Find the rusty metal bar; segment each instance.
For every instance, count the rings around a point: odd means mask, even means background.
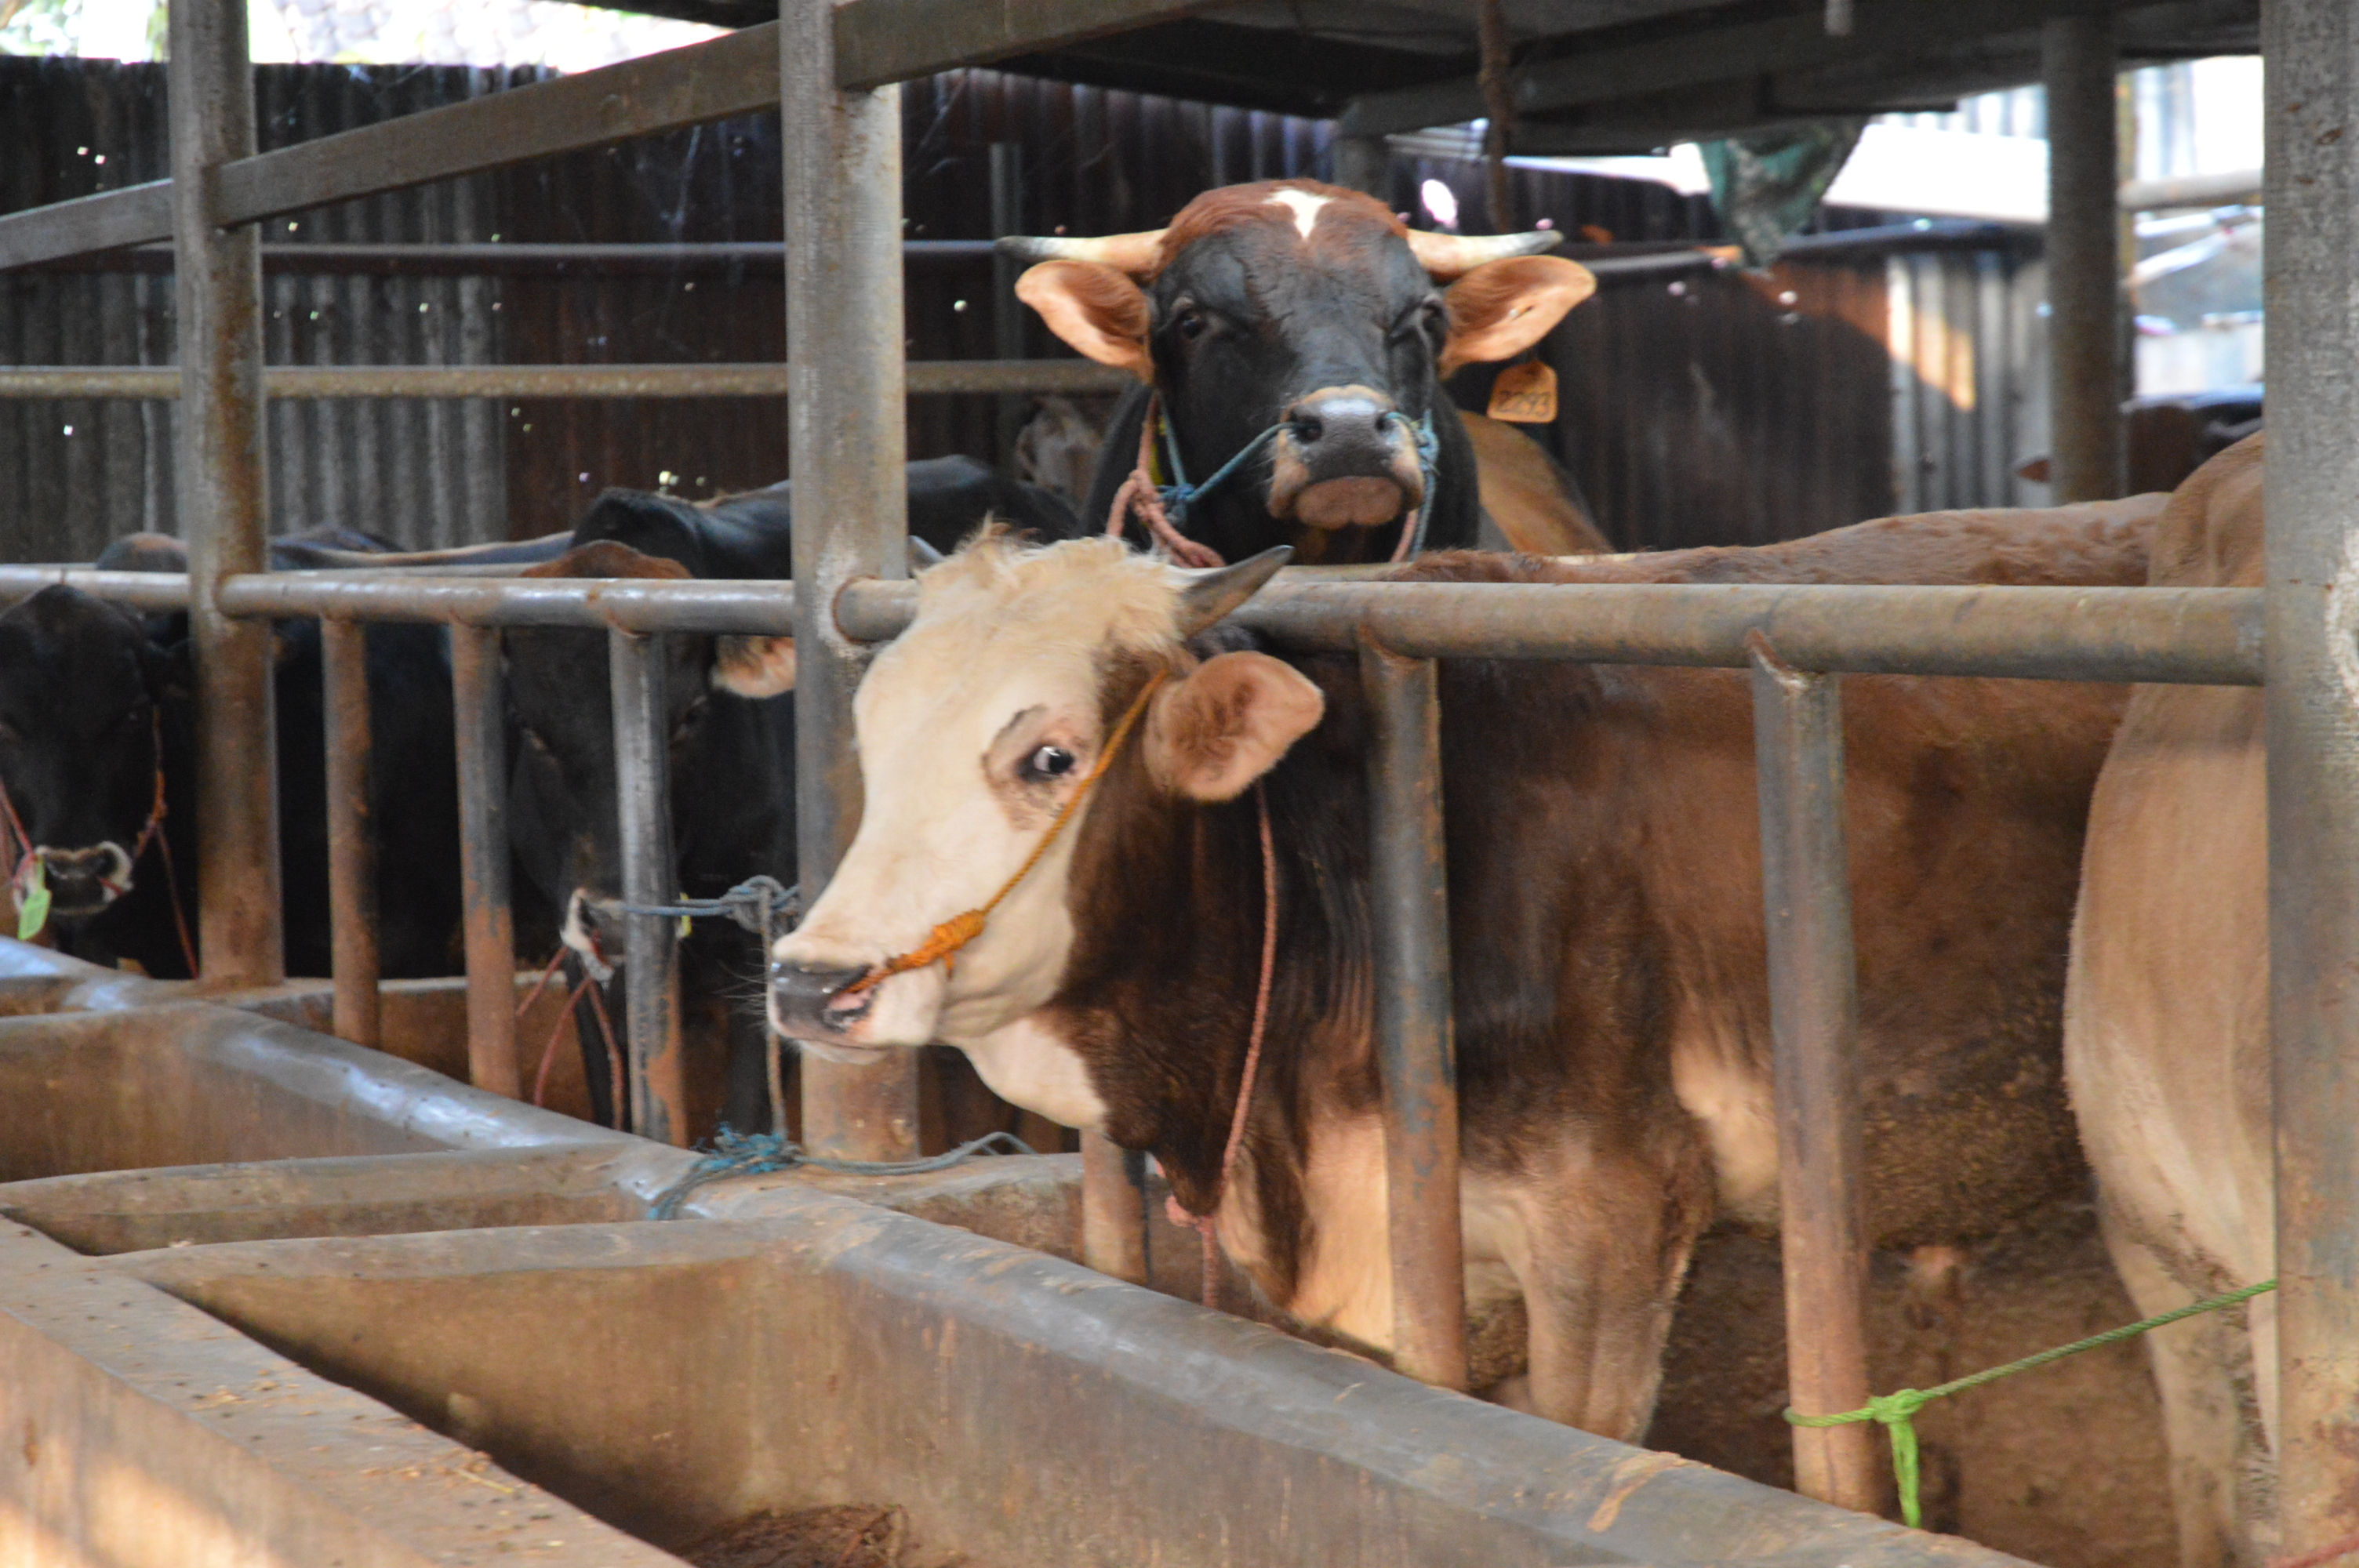
[[[2118,497],[2125,482],[2123,401],[2120,239],[2118,198],[2115,22],[2109,13],[2093,12],[2052,17],[2043,25],[2041,59],[2046,92],[2049,157],[2046,264],[2049,301],[2051,464],[2053,498],[2060,503]]]
[[[2270,1018],[2274,1054],[2281,1552],[2304,1559],[2359,1532],[2359,723],[2355,723],[2350,607],[2359,585],[2351,543],[2359,534],[2359,392],[2350,373],[2359,349],[2351,284],[2359,246],[2359,138],[2349,134],[2359,109],[2359,15],[2343,0],[2272,0],[2261,8],[2267,79],[2267,294],[2272,350],[2266,485],[2268,678],[2267,695]]]
[[[378,849],[371,807],[372,734],[364,626],[354,622],[331,619],[321,622],[331,921],[333,1033],[354,1044],[375,1048],[381,1039],[380,1015],[377,875]]]
[[[178,376],[184,411],[176,422],[175,479],[179,516],[188,539],[197,709],[204,717],[198,739],[199,945],[203,979],[218,984],[270,985],[284,977],[284,958],[274,754],[272,633],[267,625],[231,619],[217,608],[213,590],[224,578],[265,568],[266,502],[262,390],[262,308],[258,254],[254,231],[224,229],[208,203],[220,166],[253,152],[255,134],[245,0],[185,0],[170,14],[169,115],[175,242],[183,261],[177,278]]]
[[[461,863],[469,1030],[468,1051],[470,1082],[479,1088],[517,1098],[523,1094],[515,1035],[515,955],[510,889],[510,848],[506,823],[508,783],[501,649],[497,632],[454,624],[451,632],[461,826]]]
[[[1407,656],[1540,658],[1747,668],[1746,636],[1759,631],[1799,666],[1826,671],[2256,686],[2262,678],[2262,600],[2260,589],[1711,585],[1409,584],[1338,580],[1316,568],[1288,568],[1234,617],[1296,652],[1351,652],[1364,634]],[[789,584],[777,582],[427,579],[394,573],[269,573],[224,584],[220,603],[234,616],[312,616],[772,634],[795,631]],[[914,612],[914,584],[854,580],[836,594],[834,625],[853,642],[875,643],[897,636]],[[37,587],[57,568],[0,568],[0,596],[11,590],[12,570]]]
[[[1844,766],[1839,676],[1793,671],[1761,642],[1754,651],[1752,680],[1779,1162],[1780,1214],[1790,1401],[1797,1411],[1821,1415],[1859,1409],[1869,1397],[1864,1315],[1867,1262],[1856,984],[1844,813]],[[1793,1428],[1797,1488],[1810,1497],[1861,1511],[1876,1511],[1882,1490],[1871,1427]]]
[[[1081,1135],[1082,1163],[1082,1261],[1097,1271],[1140,1284],[1147,1281],[1147,1217],[1143,1158],[1122,1149],[1098,1131],[1083,1130]]]
[[[669,722],[665,687],[664,645],[660,637],[614,631],[608,640],[624,896],[626,903],[646,908],[675,903],[678,880],[669,793]],[[651,1140],[686,1147],[690,1135],[685,1102],[677,926],[660,914],[626,914],[624,973],[632,1130]]]
[[[1427,1383],[1463,1390],[1468,1373],[1459,1180],[1459,1124],[1451,988],[1450,937],[1440,755],[1440,708],[1436,665],[1363,644],[1359,665],[1370,711],[1371,737],[1366,760],[1371,814],[1371,892],[1376,1054],[1383,1085],[1389,1250],[1394,1314],[1394,1366]]]
[[[788,351],[794,390],[788,398],[789,466],[796,478],[798,521],[794,538],[799,865],[806,897],[816,896],[848,846],[864,797],[853,729],[852,699],[868,654],[838,629],[833,606],[839,589],[853,579],[906,577],[906,386],[903,270],[898,265],[902,185],[899,91],[839,92],[836,63],[844,11],[799,0],[782,0],[777,55],[782,113]],[[816,1152],[837,1158],[904,1159],[918,1153],[917,1053],[894,1053],[875,1066],[802,1059],[804,1141]],[[1063,11],[1068,0],[1049,0],[1043,12]],[[940,27],[949,20],[919,6]]]
[[[682,364],[416,366],[268,366],[262,373],[263,395],[273,399],[389,397],[553,397],[613,398],[786,397],[794,381],[790,365],[779,363],[686,363]],[[1127,373],[1080,359],[919,362],[908,366],[907,395],[1057,394],[1084,395],[1119,392],[1135,384]],[[0,399],[70,398],[170,399],[179,395],[179,373],[170,367],[0,367]]]

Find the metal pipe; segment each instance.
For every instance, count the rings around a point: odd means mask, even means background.
[[[1765,641],[1754,647],[1752,680],[1779,1164],[1780,1223],[1790,1402],[1797,1411],[1821,1415],[1859,1409],[1870,1397],[1864,1313],[1867,1266],[1856,982],[1844,811],[1844,758],[1838,676],[1802,674],[1781,664]],[[1809,1497],[1861,1511],[1877,1511],[1883,1492],[1868,1425],[1792,1429],[1797,1489]]]
[[[515,954],[510,888],[506,718],[498,633],[486,629],[456,625],[450,631],[461,816],[461,865],[467,989],[469,1076],[473,1086],[495,1093],[521,1098],[523,1085],[515,1040]]]
[[[1450,935],[1440,754],[1440,704],[1435,664],[1363,644],[1359,665],[1369,705],[1371,735],[1366,759],[1371,810],[1371,889],[1376,1054],[1382,1081],[1395,1367],[1429,1384],[1463,1390],[1468,1373],[1459,1173],[1459,1127],[1451,985]]]
[[[2054,499],[2060,503],[2118,497],[2125,485],[2122,364],[2116,98],[2117,51],[2114,21],[2109,12],[2060,16],[2043,24],[2042,50],[2049,152],[2046,263],[2050,309],[2050,460]]]
[[[381,1038],[380,1016],[377,876],[378,849],[371,808],[372,733],[364,626],[352,621],[331,619],[321,622],[332,979],[332,1033],[356,1044],[375,1048]]]
[[[783,276],[784,244],[775,242],[628,243],[265,243],[260,247],[265,276],[617,276],[778,277]],[[138,245],[55,258],[26,266],[27,272],[166,275],[174,269],[169,245]],[[995,260],[993,240],[908,240],[901,245],[905,265],[979,265]]]
[[[702,397],[786,397],[793,384],[792,366],[779,363],[549,365],[269,366],[262,372],[263,395],[268,398],[458,397],[698,398]],[[1123,391],[1136,383],[1126,373],[1081,359],[919,362],[908,366],[908,395],[1014,395],[1041,393],[1084,395]],[[169,399],[179,395],[180,374],[171,368],[38,366],[0,369],[0,399],[101,398]]]
[[[2265,171],[2259,168],[2247,169],[2125,181],[2118,188],[2117,200],[2122,211],[2132,213],[2259,203],[2264,190]]]
[[[624,898],[629,903],[647,908],[675,903],[678,881],[669,794],[669,721],[665,687],[664,645],[660,637],[614,631],[608,639]],[[670,918],[628,913],[625,919],[625,982],[630,1102],[633,1130],[647,1138],[685,1148],[690,1137],[685,1103],[677,925]]]
[[[1022,144],[996,140],[988,146],[991,224],[995,236],[1024,232],[1024,177]],[[1015,257],[996,254],[993,254],[993,332],[995,354],[1003,362],[1021,361],[1025,356],[1027,311],[1014,292],[1023,268]],[[999,464],[1009,474],[1016,471],[1016,441],[1029,411],[1029,400],[1016,394],[1001,395],[995,412],[995,436]]]
[[[1288,569],[1234,618],[1291,651],[1351,652],[1364,634],[1408,656],[1537,658],[1746,668],[1748,634],[1761,632],[1798,667],[1840,672],[2258,686],[2262,676],[2262,593],[2253,589],[2100,589],[1942,586],[1573,584],[1453,584],[1337,581],[1314,568]],[[311,616],[762,634],[794,633],[792,583],[758,581],[422,579],[398,573],[255,574],[223,585],[219,602],[234,616]],[[842,636],[868,643],[897,636],[915,611],[912,583],[850,582],[835,597]]]
[[[1083,1264],[1102,1273],[1139,1284],[1147,1283],[1147,1219],[1143,1162],[1096,1131],[1083,1130],[1081,1135],[1082,1163],[1082,1252]]]
[[[1308,581],[1284,572],[1231,618],[1296,652],[1350,652],[1364,636],[1406,656],[1558,658],[1605,663],[1747,667],[1746,636],[1759,631],[1796,666],[1825,671],[2257,686],[2262,674],[2259,590],[1931,586],[1343,583]],[[906,585],[852,584],[838,600],[839,619],[849,636],[882,641],[898,633],[914,611],[914,589]]]
[[[2359,353],[2359,325],[2351,309],[2354,255],[2359,255],[2359,140],[2347,133],[2359,108],[2359,15],[2343,0],[2274,0],[2261,8],[2267,69],[2267,302],[2273,342],[2266,481],[2268,684],[2267,694],[2270,1022],[2274,1048],[2276,1238],[2282,1553],[2305,1556],[2359,1532],[2359,726],[2350,657],[2359,574],[2350,546],[2359,528],[2359,393],[2350,371]]]
[[[800,0],[782,0],[778,48],[787,243],[789,460],[796,482],[799,523],[794,538],[799,875],[808,898],[822,889],[851,838],[864,800],[851,704],[868,654],[839,631],[833,608],[838,591],[853,579],[906,577],[904,287],[899,258],[902,178],[898,88],[838,90],[839,10]],[[876,1066],[856,1066],[804,1056],[801,1076],[805,1142],[822,1156],[873,1160],[908,1158],[918,1153],[917,1053],[892,1053]]]
[[[75,588],[96,598],[144,611],[185,611],[189,606],[189,577],[184,573],[156,573],[131,571],[102,571],[85,567],[67,565],[0,565],[0,602],[12,602],[29,597],[47,587],[60,584]]]
[[[257,237],[252,228],[222,228],[211,203],[220,166],[254,154],[255,134],[245,0],[185,0],[171,12],[168,108],[174,240],[183,262],[177,278],[178,380],[184,410],[176,423],[175,477],[179,514],[188,540],[197,709],[205,719],[198,737],[199,945],[203,979],[221,985],[272,985],[285,975],[274,751],[272,633],[268,625],[230,619],[217,608],[213,589],[226,577],[262,569],[266,563],[266,474],[262,413],[262,306]]]

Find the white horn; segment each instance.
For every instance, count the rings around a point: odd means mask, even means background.
[[[1546,252],[1561,243],[1562,233],[1549,229],[1492,236],[1462,236],[1411,230],[1406,237],[1413,254],[1430,276],[1438,280],[1452,279],[1491,261]]]
[[[1149,276],[1159,269],[1161,243],[1165,229],[1089,238],[1056,236],[1004,236],[996,241],[997,251],[1030,264],[1057,260],[1074,260],[1106,265],[1135,276]]]
[[[1290,546],[1277,546],[1239,562],[1223,567],[1187,571],[1177,618],[1180,636],[1185,641],[1216,623],[1263,588],[1294,553]]]

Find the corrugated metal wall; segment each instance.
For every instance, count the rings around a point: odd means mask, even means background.
[[[1573,471],[1614,539],[1629,548],[1769,540],[1914,505],[2004,503],[2025,496],[2010,471],[2037,422],[2037,272],[1999,253],[1882,251],[1786,262],[1766,280],[1728,273],[1611,282],[1542,345],[1564,388],[1560,420],[1538,432]],[[597,488],[621,483],[699,495],[758,486],[786,476],[785,412],[780,399],[422,401],[277,403],[270,414],[273,525],[338,522],[414,546],[537,533],[570,524]],[[1156,226],[1201,189],[1234,181],[1327,172],[1332,127],[1319,123],[972,70],[905,87],[906,209],[912,239],[984,239],[991,234],[991,145],[1021,147],[1025,228],[1089,233]],[[773,360],[784,354],[784,289],[774,268],[647,276],[269,278],[269,357],[279,362],[606,362]],[[274,222],[267,240],[776,241],[782,222],[777,119],[754,116]],[[171,525],[168,404],[0,403],[0,553],[13,558],[85,558],[123,532]],[[163,173],[160,67],[0,59],[0,210],[13,210]],[[170,277],[52,272],[0,276],[0,363],[165,363],[171,354]],[[262,68],[264,145],[277,146],[527,81],[530,73],[311,65]],[[1626,241],[1717,239],[1708,202],[1636,182],[1517,169],[1517,220]],[[908,275],[908,352],[920,359],[991,356],[995,299],[988,262],[913,265]],[[996,408],[990,398],[919,398],[910,404],[911,454],[995,454]],[[1392,195],[1406,207],[1426,178],[1450,182],[1479,229],[1482,178],[1474,165],[1399,158]],[[1027,351],[1064,353],[1026,312]],[[1470,372],[1461,393],[1479,401],[1488,376]]]
[[[335,522],[419,546],[499,536],[506,530],[506,471],[497,410],[485,401],[382,400],[275,403],[270,409],[270,509],[274,530]],[[142,528],[173,530],[170,403],[75,400],[0,403],[0,541],[9,557],[87,559],[112,538]],[[0,61],[0,211],[167,176],[162,67],[158,65],[11,58]],[[266,351],[274,363],[491,363],[501,358],[493,286],[478,279],[272,277],[266,281]],[[52,272],[0,275],[0,362],[163,365],[173,362],[173,281],[168,273]],[[260,142],[266,149],[498,89],[510,74],[454,68],[265,66],[256,72]],[[329,208],[266,226],[272,243],[487,239],[491,189],[481,178]]]

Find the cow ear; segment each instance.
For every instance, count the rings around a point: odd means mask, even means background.
[[[794,690],[797,669],[795,643],[792,636],[725,635],[719,638],[711,681],[713,687],[749,698],[766,698]]]
[[[1595,291],[1595,276],[1575,263],[1557,257],[1524,256],[1486,263],[1468,272],[1444,293],[1451,329],[1439,369],[1445,376],[1466,363],[1495,362],[1513,356],[1534,344],[1572,308]]]
[[[1146,297],[1131,278],[1114,268],[1093,263],[1058,259],[1035,265],[1022,275],[1016,287],[1016,297],[1034,308],[1058,337],[1087,358],[1130,372],[1143,381],[1152,381],[1153,366],[1147,341],[1152,317]]]
[[[1147,719],[1144,750],[1151,775],[1163,786],[1198,801],[1217,802],[1233,798],[1275,766],[1293,743],[1317,725],[1323,714],[1324,696],[1314,683],[1285,663],[1258,652],[1232,652],[1212,658],[1158,696]]]

